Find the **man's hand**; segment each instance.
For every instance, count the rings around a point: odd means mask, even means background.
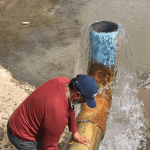
[[[86,143],[91,143],[89,139],[86,138],[88,137],[80,135],[77,131],[75,134],[74,132],[73,139],[69,144],[71,145],[75,142],[78,142],[83,144],[87,146],[89,145]]]

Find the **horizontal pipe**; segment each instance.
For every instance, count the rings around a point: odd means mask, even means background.
[[[94,108],[89,108],[86,103],[82,104],[82,105],[81,111],[77,118],[77,125],[79,134],[80,134],[87,137],[91,142],[92,143],[88,143],[88,146],[86,146],[80,143],[76,142],[75,142],[70,146],[69,146],[68,150],[97,150],[99,146],[100,142],[104,136],[104,135],[106,128],[107,111],[110,107],[110,101],[109,101],[101,96],[102,95],[99,95],[95,97],[95,99],[97,106]]]
[[[96,125],[92,123],[88,122],[78,122],[77,125],[79,134],[84,135],[82,136],[87,136],[87,138],[91,141],[91,145],[89,142],[87,147],[86,145],[76,142],[74,142],[73,145],[70,146],[68,150],[97,150],[97,149],[99,146],[100,142],[103,137],[103,134],[100,128]]]

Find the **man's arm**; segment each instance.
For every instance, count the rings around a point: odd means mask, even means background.
[[[69,113],[68,123],[69,131],[73,133],[76,133],[78,131],[75,117],[75,111],[74,110],[70,110]]]
[[[68,113],[70,114],[68,120],[69,131],[73,133],[73,140],[68,144],[72,145],[74,142],[75,141],[86,145],[87,146],[89,145],[86,143],[90,143],[90,141],[91,140],[87,139],[87,137],[80,135],[78,132],[76,121],[75,116],[75,111],[73,110]]]

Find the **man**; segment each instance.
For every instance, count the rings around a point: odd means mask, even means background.
[[[86,102],[88,106],[92,108],[96,107],[95,99],[94,98],[98,91],[98,87],[95,79],[87,75],[77,75],[77,77],[71,80],[65,77],[60,77],[54,78],[48,81],[39,87],[24,100],[20,105],[13,113],[8,122],[7,128],[8,137],[12,144],[19,150],[38,150],[39,144],[43,143],[42,150],[58,150],[57,145],[59,141],[60,137],[66,126],[68,123],[69,131],[73,133],[73,141],[69,144],[71,144],[75,141],[82,143],[86,145],[91,142],[87,138],[79,134],[77,128],[75,117],[74,104],[77,103],[82,103]]]

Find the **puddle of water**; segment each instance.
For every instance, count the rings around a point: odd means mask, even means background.
[[[45,82],[49,79],[59,76],[65,76],[71,78],[74,70],[74,62],[76,58],[76,50],[78,49],[80,33],[79,29],[80,23],[76,17],[76,15],[79,9],[78,4],[74,5],[68,1],[60,1],[56,3],[51,12],[56,12],[52,15],[47,12],[47,16],[40,11],[36,10],[41,6],[41,8],[45,7],[45,4],[40,3],[40,6],[32,10],[32,12],[38,16],[32,20],[33,16],[32,17],[30,12],[32,7],[30,5],[26,5],[24,9],[26,9],[29,15],[26,19],[18,20],[19,24],[18,27],[16,23],[16,25],[10,24],[10,27],[6,26],[6,30],[2,31],[4,34],[1,35],[3,36],[0,40],[2,44],[0,44],[1,53],[0,58],[2,64],[12,72],[14,76],[36,86],[39,86]],[[21,19],[22,14],[19,15],[20,10],[18,7],[19,4],[17,4],[9,10],[12,15],[15,9],[18,12],[13,15]],[[2,13],[3,15],[2,19],[7,20],[3,26],[7,25],[7,24],[10,19],[14,22],[16,21],[11,18],[11,15],[5,18],[8,14],[8,9]],[[22,21],[27,21],[31,22],[29,26],[21,26]],[[37,2],[33,1],[33,6],[37,5]],[[71,13],[66,13],[66,11],[69,12]],[[48,0],[47,2],[51,4]],[[61,68],[60,64],[63,66]],[[39,19],[42,18],[42,20]],[[12,29],[15,28],[15,30]]]
[[[25,43],[26,44],[28,44],[25,39],[29,37],[31,32],[35,30],[34,29],[40,26],[48,26],[51,24],[49,23],[54,23],[58,22],[58,18],[56,16],[54,20],[52,21],[51,19],[47,19],[47,13],[54,7],[57,2],[58,1],[50,0],[51,1],[47,0],[42,2],[40,1],[32,0],[34,1],[29,0],[25,1],[21,0],[22,1],[15,1],[12,6],[10,5],[6,7],[0,13],[0,41],[1,57],[6,56],[13,50],[13,51],[17,51],[19,46]],[[23,25],[22,26],[22,22],[30,22],[29,26]]]
[[[47,0],[43,2],[35,1],[27,0],[29,1],[14,1],[13,5],[10,5],[1,11],[0,20],[0,59],[2,64],[12,72],[15,76],[36,86],[42,85],[47,80],[47,76],[50,79],[54,77],[54,71],[49,74],[42,66],[46,65],[46,63],[52,63],[51,58],[43,62],[39,61],[40,55],[44,56],[53,51],[58,51],[53,57],[57,55],[60,56],[56,62],[55,66],[60,63],[61,58],[64,57],[69,61],[65,55],[69,50],[73,57],[72,61],[75,61],[81,34],[87,25],[94,21],[105,20],[109,20],[114,22],[118,22],[124,26],[130,38],[131,47],[135,64],[137,70],[141,70],[144,71],[145,69],[150,70],[150,61],[149,57],[150,55],[149,50],[150,46],[149,43],[150,39],[149,15],[150,11],[149,10],[150,2],[145,0],[141,2],[133,1],[127,1],[127,2],[116,0],[118,1],[113,1],[103,0],[99,1],[95,0],[93,1],[89,0],[79,1],[71,0],[49,1]],[[63,68],[61,71],[56,69],[55,75],[60,74],[63,76],[70,73],[67,77],[73,77],[72,70],[73,72],[74,64],[71,71],[67,70],[63,71]],[[29,26],[23,26],[22,23],[24,21],[28,21],[30,22]],[[39,69],[42,75],[37,76]],[[58,53],[63,48],[64,53]],[[28,72],[28,76],[25,76],[26,72]],[[33,67],[32,72],[30,69]],[[23,61],[26,59],[25,63]]]

